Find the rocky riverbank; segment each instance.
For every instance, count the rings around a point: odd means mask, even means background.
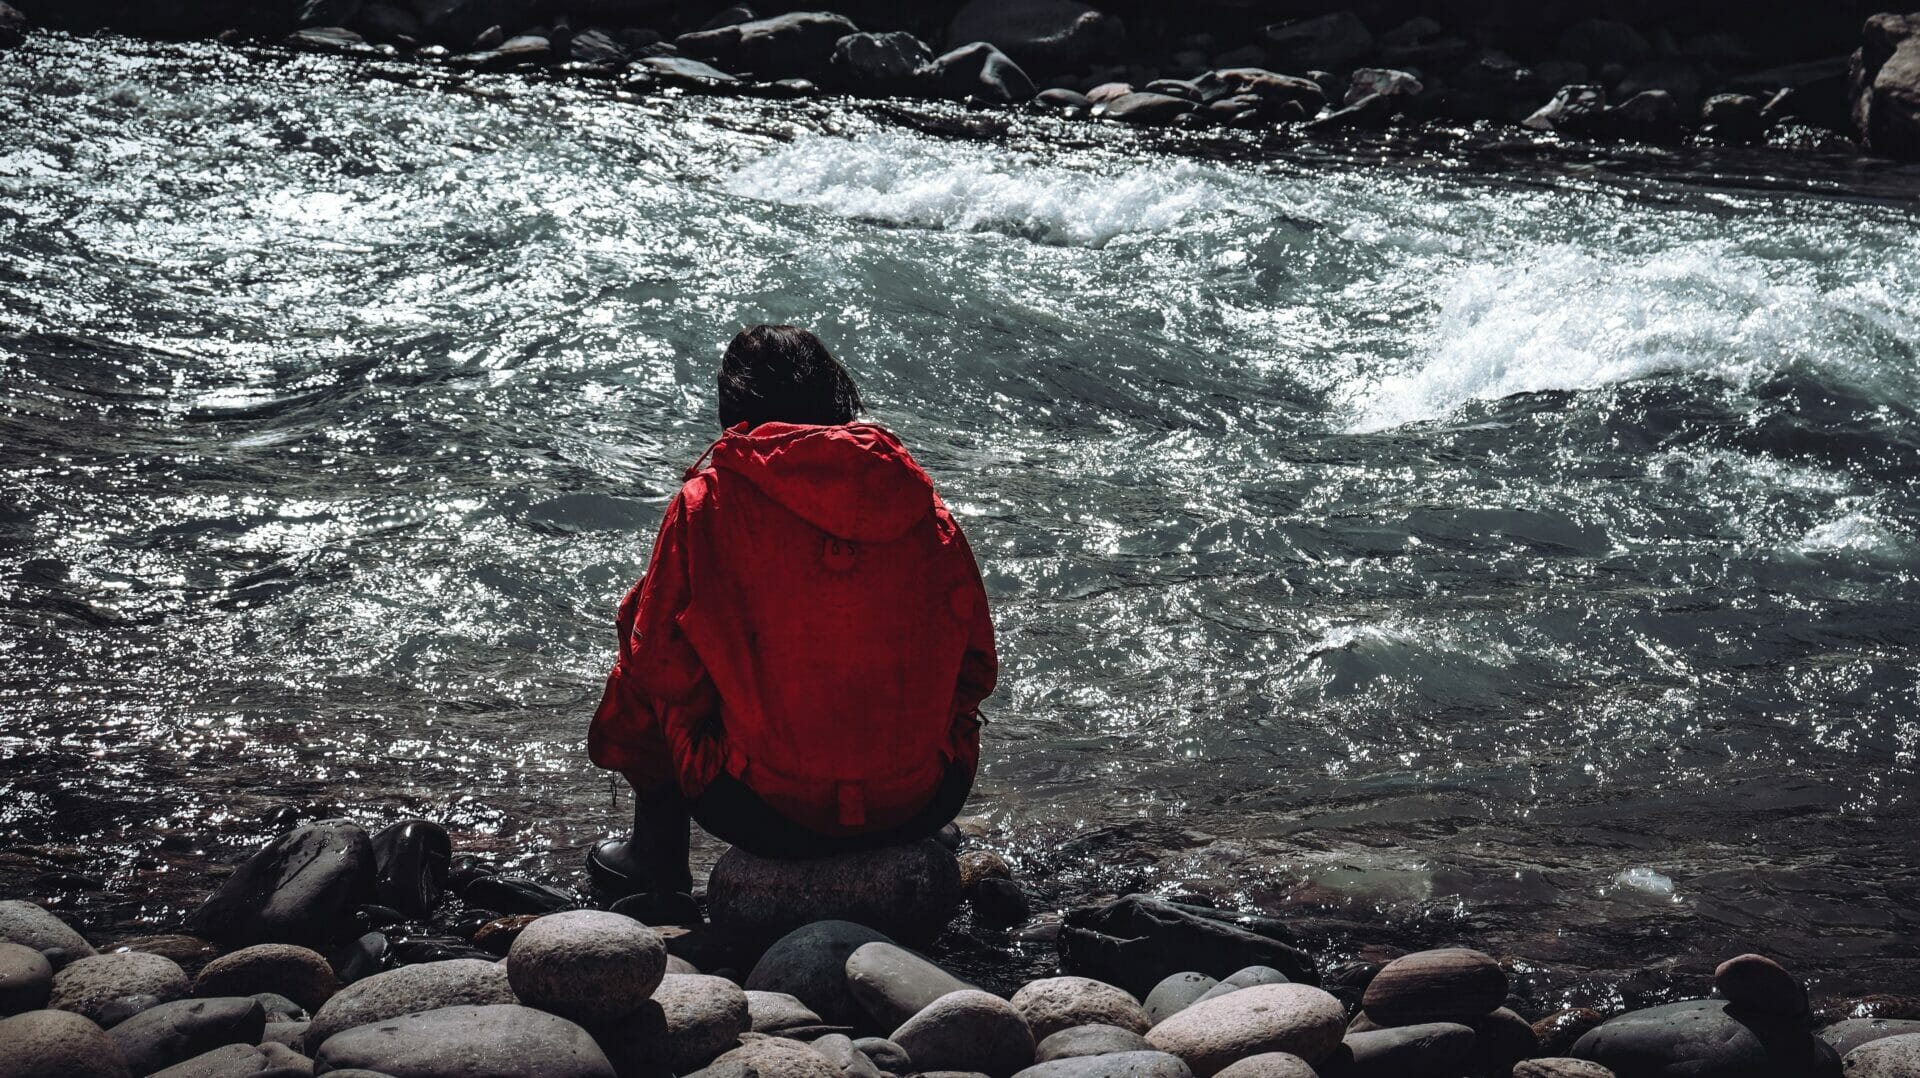
[[[538,3],[515,0],[312,0],[286,5],[200,6],[189,12],[90,0],[23,14],[0,2],[0,47],[18,39],[32,20],[78,30],[106,27],[162,34],[217,33],[223,40],[280,42],[297,49],[398,56],[469,70],[541,70],[612,80],[628,93],[677,88],[701,91],[942,98],[1053,110],[1064,115],[1145,125],[1301,130],[1310,134],[1416,126],[1512,126],[1579,139],[1776,146],[1788,150],[1920,158],[1920,15],[1876,14],[1854,5],[1693,5],[1678,13],[1638,4],[1494,6],[1454,12],[1448,5],[1288,3],[1262,15],[1267,6],[1114,4],[1109,11],[1072,0],[972,0],[956,5],[854,5],[854,12],[786,11],[767,16],[744,4]]]
[[[645,1075],[873,1077],[923,1075],[1047,1078],[1337,1078],[1651,1078],[1656,1075],[1892,1078],[1920,1073],[1920,999],[1882,994],[1816,1008],[1793,973],[1757,953],[1726,959],[1692,999],[1636,1009],[1563,1008],[1538,1012],[1516,992],[1533,963],[1456,946],[1340,963],[1321,962],[1282,920],[1134,895],[1071,911],[1055,925],[1060,969],[1003,994],[981,990],[921,951],[965,902],[975,919],[1012,926],[1030,920],[1024,889],[1002,858],[949,830],[939,841],[813,862],[770,862],[729,851],[708,882],[708,921],[647,925],[635,900],[590,909],[569,891],[496,873],[427,820],[402,821],[375,833],[338,819],[298,827],[239,865],[176,932],[94,943],[32,900],[0,900],[0,1078],[306,1076],[630,1078]]]

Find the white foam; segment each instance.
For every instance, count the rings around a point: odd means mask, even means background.
[[[1445,416],[1465,403],[1531,392],[1590,389],[1667,373],[1688,373],[1743,384],[1797,362],[1828,367],[1851,362],[1835,341],[1863,322],[1894,320],[1911,329],[1911,320],[1865,287],[1841,286],[1829,292],[1791,277],[1799,268],[1734,254],[1718,243],[1697,242],[1638,257],[1597,254],[1566,246],[1534,248],[1514,258],[1470,264],[1445,282],[1437,319],[1411,368],[1351,384],[1347,400],[1355,431],[1377,431]]]
[[[972,232],[998,232],[1060,245],[1101,247],[1121,235],[1170,231],[1200,212],[1229,206],[1221,187],[1200,167],[1188,162],[1134,166],[1108,175],[1035,164],[993,148],[948,145],[902,135],[883,135],[858,140],[812,136],[744,166],[726,185],[733,193],[777,203],[821,209],[840,216],[908,226]]]
[[[1809,529],[1797,545],[1799,551],[1809,554],[1830,553],[1872,553],[1886,550],[1897,545],[1898,539],[1883,523],[1865,511],[1854,511]]]
[[[1673,879],[1646,866],[1637,866],[1618,872],[1613,883],[1618,887],[1623,887],[1660,897],[1672,897],[1675,893],[1675,885]]]

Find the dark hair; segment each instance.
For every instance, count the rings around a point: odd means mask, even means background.
[[[812,332],[792,326],[760,324],[741,331],[728,345],[718,373],[718,408],[721,427],[728,430],[743,422],[753,426],[768,422],[816,425],[835,425],[853,422],[863,408],[860,395],[847,371]]]

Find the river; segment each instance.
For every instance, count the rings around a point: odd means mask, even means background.
[[[212,885],[203,870],[304,818],[444,819],[459,845],[557,883],[575,883],[584,844],[618,826],[628,802],[583,756],[584,728],[612,653],[612,607],[638,572],[679,473],[715,437],[713,367],[741,325],[786,320],[819,331],[947,496],[983,561],[1004,659],[974,807],[1049,908],[1137,888],[1283,912],[1330,957],[1455,939],[1535,960],[1564,999],[1703,989],[1701,970],[1742,949],[1770,952],[1829,992],[1914,988],[1920,949],[1920,414],[1920,179],[1894,172],[1868,191],[1825,173],[1662,153],[1622,165],[1457,147],[1213,150],[1118,129],[948,107],[664,96],[619,100],[606,84],[442,75],[399,63],[38,33],[0,67],[0,823],[8,844],[52,848],[109,884],[69,908],[98,937],[164,925]],[[1038,964],[1044,944],[978,944]]]

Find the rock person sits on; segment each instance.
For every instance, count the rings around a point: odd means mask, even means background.
[[[642,895],[653,923],[684,923],[696,917],[688,859],[690,818],[717,838],[768,858],[806,858],[910,841],[934,833],[955,818],[972,787],[979,751],[979,705],[992,692],[998,671],[991,618],[976,562],[960,527],[901,442],[879,425],[859,421],[861,398],[847,371],[812,332],[762,324],[739,333],[725,351],[718,375],[720,437],[694,465],[665,514],[645,576],[626,594],[617,614],[618,654],[590,729],[589,754],[595,765],[623,773],[636,795],[633,833],[599,843],[587,857],[593,884],[604,895]]]

